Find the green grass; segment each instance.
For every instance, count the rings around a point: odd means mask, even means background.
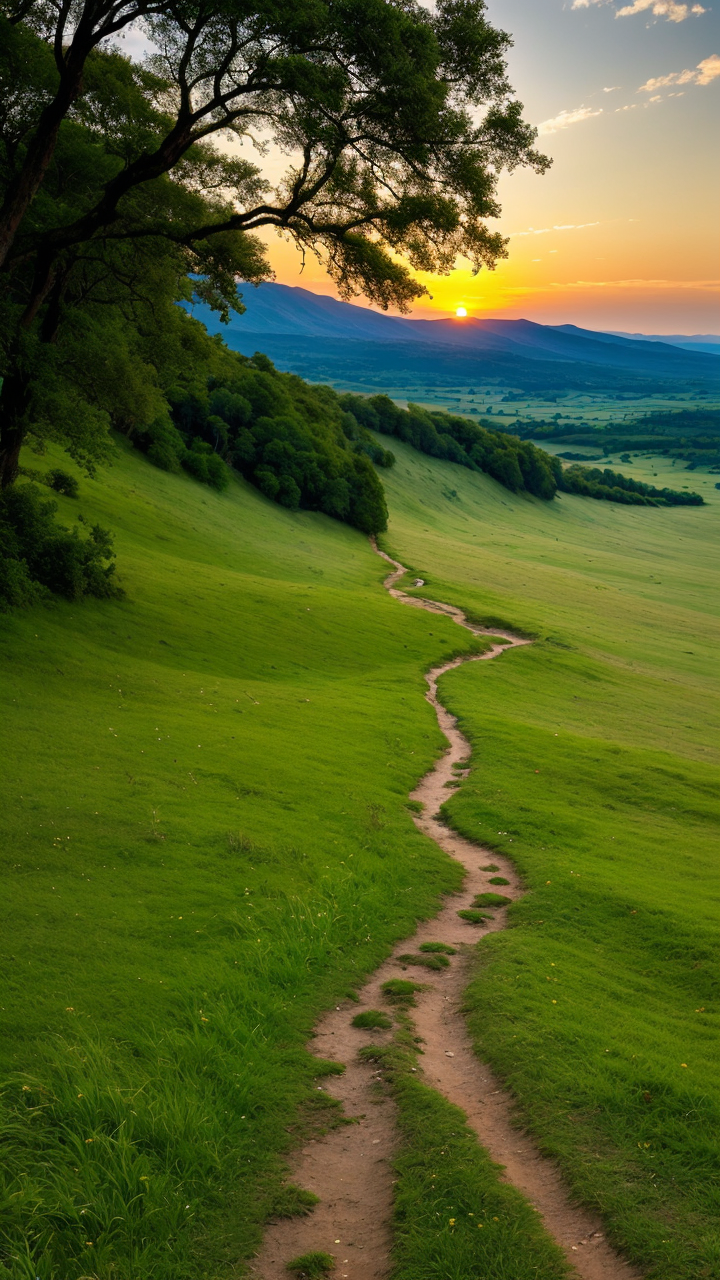
[[[459,910],[457,913],[458,917],[470,924],[482,924],[486,921],[493,918],[486,913],[472,908]]]
[[[402,1143],[393,1164],[397,1177],[394,1216],[393,1280],[467,1280],[471,1277],[491,1276],[497,1280],[563,1280],[569,1272],[561,1251],[546,1233],[536,1210],[511,1186],[498,1181],[500,1171],[480,1145],[462,1112],[425,1083],[417,1072],[422,1060],[412,1035],[414,1028],[407,1015],[401,1015],[402,1024],[391,1046],[367,1048],[365,1058],[379,1064],[397,1106]]]
[[[429,954],[405,953],[397,956],[398,962],[404,966],[411,965],[419,966],[438,971],[448,967],[450,962],[446,955],[442,954]]]
[[[415,829],[406,797],[445,746],[424,695],[423,671],[457,653],[485,648],[447,619],[404,608],[380,589],[385,570],[357,532],[321,516],[283,511],[240,482],[218,497],[186,478],[161,474],[121,444],[115,466],[59,508],[113,528],[126,600],[55,604],[0,618],[4,744],[5,890],[2,907],[5,1194],[0,1253],[2,1280],[77,1280],[90,1274],[121,1280],[214,1280],[241,1273],[282,1193],[287,1150],[342,1118],[317,1079],[339,1067],[312,1059],[305,1047],[318,1012],[346,997],[460,878],[458,867]],[[428,583],[420,592],[537,636],[536,644],[443,676],[441,694],[474,746],[471,774],[442,808],[455,826],[514,859],[528,893],[507,911],[512,928],[482,939],[467,1008],[478,1047],[512,1086],[525,1123],[561,1164],[575,1193],[604,1213],[612,1239],[655,1280],[708,1280],[719,1271],[714,1183],[718,1110],[715,945],[720,912],[711,841],[717,819],[717,494],[701,475],[707,508],[646,511],[564,496],[550,505],[515,497],[486,478],[415,454],[395,441],[398,466],[384,475],[392,518],[385,546]],[[412,1078],[418,1102],[407,1122],[397,1190],[399,1260],[413,1280],[430,1235],[423,1190],[435,1169],[416,1166],[431,1135],[450,1140],[459,1117]],[[460,1203],[463,1144],[442,1193],[442,1212]],[[409,1008],[419,985],[397,978],[384,986],[391,1003]],[[494,1275],[506,1248],[502,1232],[485,1260]],[[671,468],[657,462],[657,484],[670,483]],[[503,1191],[487,1161],[487,1185]]]
[[[374,1010],[366,1010],[356,1015],[352,1020],[352,1025],[357,1028],[364,1029],[389,1029],[392,1025],[392,1021],[384,1011]]]
[[[465,638],[451,622],[401,609],[381,589],[384,568],[361,535],[323,516],[285,512],[239,481],[219,497],[190,479],[161,473],[121,443],[116,464],[95,481],[81,478],[79,502],[58,497],[61,515],[99,521],[114,530],[125,600],[54,604],[1,617],[4,855],[2,1041],[6,1204],[0,1238],[0,1274],[10,1280],[75,1280],[90,1270],[122,1280],[225,1276],[254,1250],[283,1178],[283,1154],[303,1131],[297,1108],[326,1119],[314,1081],[318,1066],[305,1047],[317,1013],[357,985],[460,878],[459,870],[416,830],[405,806],[408,793],[442,748],[434,716],[423,698],[425,667],[465,647]]]
[[[472,773],[442,809],[455,828],[512,858],[528,891],[508,912],[510,929],[483,938],[466,1006],[478,1050],[511,1085],[524,1123],[559,1162],[576,1195],[603,1213],[613,1241],[654,1280],[699,1280],[720,1270],[717,1181],[720,1080],[718,1073],[717,939],[720,908],[716,864],[718,814],[717,729],[718,497],[703,474],[692,473],[709,506],[694,511],[637,511],[565,496],[548,507],[501,492],[486,481],[398,448],[398,466],[387,478],[392,521],[384,546],[430,583],[416,593],[453,602],[475,616],[500,617],[538,637],[534,645],[513,651],[490,664],[468,664],[441,678],[440,695],[473,745]],[[655,459],[656,484],[671,483],[672,466]]]
[[[287,1270],[296,1274],[300,1280],[316,1280],[334,1269],[335,1263],[334,1256],[323,1252],[315,1251],[299,1256],[287,1263]]]

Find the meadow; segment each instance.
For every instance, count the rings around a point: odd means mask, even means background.
[[[62,519],[99,519],[114,530],[125,600],[54,603],[2,617],[5,843],[3,1037],[5,1198],[0,1274],[12,1278],[224,1276],[253,1251],[263,1220],[277,1202],[283,1152],[316,1116],[318,1064],[304,1048],[318,1010],[353,986],[459,877],[455,868],[415,830],[405,804],[408,792],[442,745],[434,718],[422,698],[424,667],[467,643],[452,624],[399,610],[381,589],[382,566],[361,534],[324,516],[287,512],[239,480],[224,495],[155,469],[120,440],[115,465],[95,481],[80,479],[80,500],[59,499]]]
[[[95,480],[80,477],[80,499],[58,498],[62,519],[98,519],[114,531],[124,600],[54,603],[2,616],[6,855],[3,931],[4,1212],[0,1275],[12,1279],[195,1280],[243,1273],[268,1214],[287,1211],[283,1158],[296,1140],[338,1119],[315,1083],[331,1067],[305,1048],[317,1012],[347,994],[458,880],[458,869],[413,827],[406,796],[444,745],[424,694],[423,670],[475,643],[450,621],[400,607],[380,587],[385,570],[359,532],[319,514],[284,510],[238,480],[223,494],[157,470],[119,439],[114,465]],[[626,508],[564,495],[550,504],[511,494],[486,477],[392,444],[399,463],[383,476],[392,520],[382,545],[428,581],[423,593],[536,634],[535,646],[445,676],[441,691],[474,744],[473,772],[447,807],[453,824],[512,856],[529,886],[507,932],[481,944],[467,1008],[478,1047],[510,1083],[526,1124],[559,1160],[578,1195],[604,1212],[612,1238],[656,1280],[696,1280],[717,1271],[712,1241],[711,1137],[717,1094],[711,948],[717,929],[716,879],[707,834],[715,814],[714,727],[718,699],[713,660],[718,502],[708,480],[708,507],[670,510]],[[424,1094],[406,1120],[406,1160],[399,1163],[398,1208],[423,1231],[423,1124],[437,1145],[456,1118]],[[528,1206],[502,1191],[485,1163],[475,1181],[499,1196],[521,1233]],[[397,1274],[411,1274],[418,1238],[407,1228]],[[469,1173],[460,1130],[457,1168]]]
[[[692,473],[709,506],[690,513],[636,511],[563,495],[548,508],[498,491],[485,481],[403,451],[387,483],[392,521],[383,545],[427,581],[419,594],[460,604],[474,618],[514,624],[537,637],[534,645],[505,656],[480,674],[470,665],[444,676],[439,692],[473,745],[474,771],[444,808],[456,829],[512,857],[529,891],[510,911],[511,929],[480,944],[466,1007],[478,1050],[509,1083],[523,1122],[561,1165],[576,1195],[603,1213],[611,1239],[652,1278],[674,1280],[715,1276],[719,1266],[716,1185],[718,1114],[717,928],[720,905],[717,871],[717,539],[720,504],[711,478]],[[672,484],[668,461],[639,459],[631,474]]]

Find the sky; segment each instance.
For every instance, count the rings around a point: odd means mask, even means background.
[[[475,277],[460,261],[450,276],[419,276],[431,294],[412,309],[415,317],[453,314],[459,306],[476,317],[526,318],[549,324],[572,323],[588,328],[664,334],[720,333],[720,172],[717,124],[720,114],[720,0],[686,3],[663,0],[488,0],[489,17],[515,39],[509,58],[510,79],[530,121],[540,129],[539,148],[554,159],[552,168],[542,177],[523,170],[502,177],[499,189],[502,217],[490,224],[509,237],[509,259]],[[321,265],[309,259],[303,268],[296,249],[269,233],[268,252],[278,281],[333,295],[336,290]]]

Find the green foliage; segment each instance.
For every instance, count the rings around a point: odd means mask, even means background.
[[[507,885],[510,883],[506,878],[499,876],[493,876],[488,883],[495,885]]]
[[[54,468],[49,471],[46,476],[46,483],[55,491],[71,498],[77,498],[79,495],[79,485],[76,477],[65,471],[59,468]]]
[[[563,471],[559,487],[565,492],[631,505],[658,506],[703,505],[704,499],[696,493],[679,491],[667,488],[660,489],[608,469],[589,468],[575,464]]]
[[[364,1029],[389,1029],[392,1025],[392,1021],[385,1012],[375,1010],[366,1010],[356,1015],[352,1020],[352,1025],[357,1028]]]
[[[313,1251],[297,1257],[286,1264],[287,1270],[294,1272],[298,1275],[299,1280],[317,1280],[334,1269],[335,1261],[333,1256],[324,1252]]]
[[[532,444],[476,424],[467,419],[436,411],[430,411],[412,403],[404,411],[384,394],[366,398],[346,393],[341,398],[342,407],[366,428],[390,435],[433,457],[455,462],[472,470],[484,471],[513,492],[527,492],[546,500],[553,498],[560,483],[561,465],[557,460]]]
[[[104,455],[108,428],[118,417],[146,429],[163,411],[159,371],[171,304],[189,296],[185,277],[195,274],[197,295],[227,320],[230,310],[242,311],[235,280],[260,281],[270,273],[263,245],[253,233],[264,226],[281,227],[300,249],[318,255],[343,294],[362,293],[383,307],[405,308],[426,291],[416,272],[449,269],[460,252],[478,269],[507,255],[505,240],[485,222],[498,216],[497,183],[500,170],[527,164],[541,173],[550,162],[532,147],[537,132],[524,122],[506,77],[504,58],[510,38],[490,26],[481,0],[458,7],[445,0],[434,10],[376,0],[345,6],[326,0],[221,10],[196,8],[193,18],[166,0],[150,12],[140,0],[116,11],[105,2],[56,11],[30,0],[0,16],[0,95],[6,105],[0,121],[0,268],[7,283],[0,306],[0,472],[3,487],[15,480],[19,447],[30,429],[71,449],[90,467]],[[304,155],[300,170],[291,159],[273,187],[257,166],[214,146],[218,138],[267,134],[281,152]],[[107,43],[139,18],[160,53],[136,65]],[[287,481],[284,497],[293,505],[296,481]],[[358,130],[367,141],[367,151],[357,146]]]
[[[329,387],[312,387],[297,376],[278,372],[267,358],[258,353],[250,360],[208,339],[205,360],[196,364],[193,386],[169,390],[171,417],[156,420],[145,433],[134,437],[155,464],[170,472],[182,468],[220,489],[229,479],[224,458],[270,499],[291,510],[300,508],[321,511],[371,534],[386,528],[387,514],[382,485],[373,468],[372,460],[387,468],[394,457],[378,447],[368,432],[340,408],[339,399]]]
[[[419,949],[421,952],[436,953],[442,953],[448,955],[453,955],[457,953],[455,948],[447,944],[439,942],[427,942],[420,944]]]
[[[22,484],[0,494],[0,609],[32,603],[44,589],[73,600],[86,596],[108,598],[122,594],[114,579],[115,568],[112,535],[99,524],[91,525],[88,538],[82,538],[76,525],[71,532],[57,524],[54,517],[58,506],[55,502],[44,500],[34,485]],[[65,473],[59,471],[62,487],[59,492],[67,492]]]
[[[501,907],[509,904],[512,900],[506,896],[491,892],[483,892],[474,897],[473,906],[478,908],[485,907]]]
[[[457,911],[458,917],[470,924],[479,925],[492,918],[486,913],[470,908]]]

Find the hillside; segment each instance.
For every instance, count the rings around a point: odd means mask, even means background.
[[[313,1079],[320,1070],[304,1048],[319,1010],[335,1004],[457,883],[457,869],[412,824],[405,799],[443,746],[421,680],[426,667],[474,643],[448,620],[400,608],[380,587],[382,570],[361,533],[319,513],[287,511],[237,478],[220,494],[188,477],[158,471],[120,439],[114,465],[95,480],[80,479],[80,500],[59,497],[63,519],[99,520],[115,534],[124,600],[63,602],[6,615],[2,621],[7,849],[3,936],[8,1203],[0,1275],[154,1274],[162,1280],[222,1275],[255,1250],[263,1220],[277,1209],[283,1152],[333,1115]],[[398,445],[398,463],[384,477],[391,515],[386,544],[428,582],[424,592],[539,635],[537,643],[485,669],[466,667],[444,678],[445,695],[475,747],[473,773],[448,806],[454,822],[510,855],[529,888],[507,932],[482,945],[470,1004],[477,1043],[513,1087],[527,1125],[557,1157],[579,1197],[602,1208],[612,1239],[654,1278],[688,1280],[711,1274],[707,1166],[716,1092],[710,958],[719,916],[708,855],[716,778],[712,765],[717,688],[712,635],[718,502],[696,509],[627,509],[565,495],[551,504],[510,493],[489,478]],[[512,1202],[504,1240],[524,1241],[524,1267],[546,1255],[527,1251],[522,1204]],[[551,1005],[544,981],[557,968],[560,999]],[[417,1231],[434,1232],[418,1204]],[[497,1264],[489,1236],[481,1265]]]

